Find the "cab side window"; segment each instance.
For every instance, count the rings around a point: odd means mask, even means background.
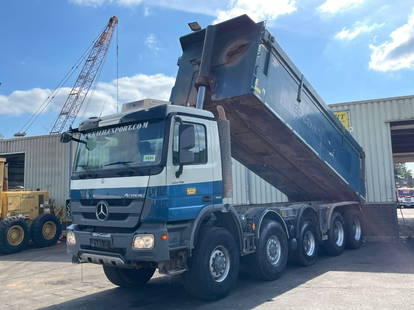
[[[197,165],[198,164],[203,164],[207,163],[207,141],[206,128],[204,125],[200,124],[189,123],[183,122],[187,124],[191,124],[195,126],[195,145],[193,149],[190,150],[194,152],[194,159],[195,159],[193,164]],[[175,123],[174,127],[173,150],[173,165],[179,165],[179,158],[178,154],[179,146],[179,123]]]

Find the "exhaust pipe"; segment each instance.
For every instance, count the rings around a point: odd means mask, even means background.
[[[223,107],[219,105],[217,108],[219,118],[217,122],[218,126],[220,144],[221,156],[222,169],[223,189],[223,198],[233,198],[233,190],[232,167],[231,147],[230,126],[230,121],[226,119],[225,112]]]

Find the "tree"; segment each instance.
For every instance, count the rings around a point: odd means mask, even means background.
[[[395,179],[397,187],[404,186],[412,187],[414,186],[414,182],[412,174],[412,171],[407,168],[405,164],[406,163],[395,163],[394,167]]]

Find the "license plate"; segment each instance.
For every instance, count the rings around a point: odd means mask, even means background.
[[[90,239],[90,243],[91,247],[93,247],[107,249],[111,248],[111,240],[107,239]]]
[[[411,198],[405,198],[406,203],[407,202],[410,202],[411,200]]]

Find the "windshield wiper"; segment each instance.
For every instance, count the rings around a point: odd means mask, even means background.
[[[97,173],[88,173],[82,174],[84,173],[80,174],[79,173],[79,177],[80,179],[93,178],[97,178],[98,174],[97,176]]]
[[[104,166],[108,166],[120,164],[127,166],[129,166],[128,164],[133,162],[131,161],[115,161],[117,162],[113,162],[105,164]]]

